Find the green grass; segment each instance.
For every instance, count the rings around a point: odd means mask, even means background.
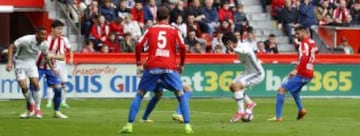
[[[258,105],[255,109],[255,119],[250,123],[245,123],[241,122],[235,123],[230,123],[229,121],[236,108],[233,100],[224,98],[225,99],[191,99],[191,118],[193,128],[195,133],[192,135],[215,136],[257,136],[261,135],[268,136],[307,136],[311,135],[318,136],[337,136],[341,135],[346,136],[356,136],[360,135],[360,99],[303,99],[304,104],[308,111],[308,114],[304,120],[296,121],[297,110],[292,99],[286,99],[284,107],[284,121],[280,123],[268,121],[265,120],[273,116],[275,99],[263,98],[254,99]],[[126,122],[127,118],[128,109],[131,99],[87,99],[85,100],[79,99],[68,100],[73,108],[62,110],[71,118],[62,120],[53,118],[52,110],[43,108],[44,119],[20,119],[18,115],[24,111],[24,100],[0,101],[0,136],[111,136],[122,135],[117,133]],[[184,135],[184,126],[171,120],[171,116],[176,106],[176,101],[173,99],[162,99],[150,118],[156,121],[151,124],[144,124],[137,122],[134,125],[134,133],[130,135],[147,136],[153,136]],[[147,100],[145,100],[142,105],[142,109],[137,116],[137,120],[142,116]]]

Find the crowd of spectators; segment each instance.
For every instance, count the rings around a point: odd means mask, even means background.
[[[228,32],[234,32],[237,36],[240,42],[249,46],[256,52],[261,53],[278,53],[276,38],[275,34],[270,34],[267,40],[263,41],[257,40],[252,27],[248,20],[242,4],[240,0],[136,0],[70,0],[72,5],[76,5],[79,11],[82,24],[82,33],[85,35],[86,43],[82,52],[134,52],[134,48],[136,42],[147,29],[156,23],[156,11],[158,6],[165,6],[171,9],[169,24],[179,29],[184,39],[188,53],[232,53],[232,51],[228,51],[221,40],[223,33]],[[289,38],[290,43],[297,43],[294,33],[294,27],[301,25],[311,28],[320,25],[346,26],[359,25],[360,19],[360,0],[260,0],[263,6],[263,12],[267,12],[266,5],[270,4],[270,13],[274,20],[279,22],[279,26]]]

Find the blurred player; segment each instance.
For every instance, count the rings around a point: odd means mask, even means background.
[[[54,100],[54,116],[58,118],[69,118],[58,110],[60,110],[60,108],[62,91],[61,88],[61,83],[60,79],[58,75],[58,67],[56,61],[59,60],[64,60],[65,58],[65,46],[64,44],[66,43],[61,35],[61,33],[63,29],[64,24],[60,21],[58,20],[54,20],[51,25],[51,32],[47,39],[47,43],[49,44],[48,49],[50,61],[50,65],[54,65],[54,69],[50,69],[48,65],[41,55],[38,59],[37,64],[39,72],[39,80],[44,76],[45,76],[47,83],[48,86],[51,87],[54,93],[53,102]]]
[[[58,44],[60,45],[60,49],[66,51],[64,52],[69,51],[70,57],[69,63],[72,64],[73,62],[73,53],[71,49],[71,45],[67,37],[62,36],[62,33],[64,25],[63,23],[58,20],[54,21],[55,22],[59,22],[56,24],[58,24],[62,23],[63,24],[56,27],[57,28],[52,29],[51,33],[47,38],[48,43],[49,43],[50,45],[52,40],[56,40],[53,44]],[[61,81],[61,87],[62,91],[61,100],[61,107],[67,108],[71,108],[70,107],[66,102],[66,95],[65,84],[68,80],[68,76],[66,68],[66,64],[65,60],[56,60],[56,63],[58,75]],[[46,107],[49,108],[53,107],[52,106],[53,96],[54,96],[53,89],[48,88],[47,92],[48,100]]]
[[[146,63],[146,66],[140,81],[138,91],[136,95],[131,104],[129,112],[128,122],[121,131],[123,133],[132,133],[132,129],[133,123],[138,112],[142,100],[147,91],[153,91],[156,86],[158,81],[162,81],[169,86],[176,96],[180,104],[180,108],[182,113],[183,113],[186,133],[193,133],[190,123],[190,116],[188,104],[186,99],[182,92],[183,88],[179,73],[183,71],[184,67],[185,53],[185,48],[183,40],[180,33],[176,28],[172,27],[168,24],[169,20],[169,9],[164,7],[160,7],[157,11],[157,19],[159,24],[153,26],[148,29],[140,39],[138,44],[136,46],[136,56],[138,71],[142,71],[141,60],[141,52],[145,43],[148,42],[149,58]],[[179,45],[180,53],[180,67],[176,63],[176,45]]]
[[[155,95],[151,98],[147,106],[141,121],[142,122],[152,123],[154,121],[147,118],[149,117],[149,116],[153,110],[160,99],[163,93],[163,89],[170,89],[167,85],[162,82],[159,82],[155,90],[154,91]],[[184,121],[181,111],[180,106],[178,105],[175,113],[172,115],[172,119],[181,123],[185,122]],[[183,86],[184,96],[185,96],[187,101],[189,102],[190,99],[192,94],[192,88],[188,85],[184,83],[183,82]]]
[[[36,34],[32,35],[26,35],[19,38],[15,40],[13,44],[8,47],[8,60],[6,68],[7,71],[11,71],[13,67],[13,62],[14,60],[15,72],[16,78],[22,90],[22,92],[26,99],[27,103],[28,111],[20,115],[21,117],[26,118],[34,115],[34,113],[37,118],[41,118],[40,104],[41,102],[41,94],[38,79],[39,75],[38,70],[36,65],[36,61],[40,52],[43,55],[44,59],[49,60],[48,52],[47,48],[48,48],[47,44],[45,40],[47,33],[46,29],[43,27],[38,27],[36,30]],[[31,92],[28,87],[26,82],[26,78],[29,78],[30,82],[34,86],[34,90],[33,95],[34,99],[33,101]],[[15,54],[12,53],[15,51]]]
[[[236,122],[240,120],[245,114],[244,101],[247,105],[247,109],[252,110],[256,105],[256,103],[252,101],[249,97],[249,96],[244,93],[245,88],[248,87],[258,84],[262,82],[264,78],[264,70],[262,66],[258,61],[257,57],[249,46],[245,46],[240,44],[238,44],[238,41],[236,37],[233,33],[227,33],[223,36],[222,40],[226,46],[229,50],[234,50],[234,51],[245,68],[245,69],[242,74],[235,78],[231,84],[230,86],[230,90],[234,93],[234,98],[238,106],[238,110],[237,111],[230,121],[232,122]]]
[[[297,120],[301,119],[306,115],[306,111],[302,104],[299,94],[301,90],[301,88],[311,80],[313,76],[314,67],[315,55],[318,51],[318,49],[315,43],[311,38],[310,40],[310,33],[308,29],[304,27],[298,27],[294,30],[298,36],[301,43],[298,50],[298,61],[297,65],[294,70],[291,71],[288,76],[288,80],[284,82],[281,86],[278,91],[276,105],[276,117],[268,120],[271,120],[282,121],[282,109],[286,92],[289,91],[290,93],[293,97],[298,109],[298,113]]]

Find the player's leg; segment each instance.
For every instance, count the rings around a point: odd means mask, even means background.
[[[247,86],[253,86],[259,84],[263,81],[265,76],[263,70],[259,70],[261,71],[253,73],[253,76],[246,77],[248,78],[244,80],[246,81],[244,82],[247,82]],[[246,104],[246,108],[252,111],[253,109],[256,105],[256,103],[255,102],[251,100],[250,96],[248,94],[244,93],[244,103]],[[260,68],[262,69],[262,67]]]
[[[25,79],[19,79],[18,77],[18,83],[21,88],[23,94],[26,100],[26,107],[27,111],[21,114],[20,115],[21,118],[27,118],[33,116],[34,116],[35,112],[35,103],[32,97],[31,91],[28,89],[27,84]]]
[[[189,101],[192,95],[192,90],[191,86],[188,85],[184,83],[183,84],[184,95],[186,99],[188,102],[189,104]],[[177,113],[173,114],[172,119],[177,121],[181,123],[185,122],[184,121],[183,117],[181,112],[180,105],[178,105],[176,111],[176,112]]]
[[[128,117],[128,121],[126,125],[124,126],[120,132],[123,133],[132,133],[132,129],[133,123],[135,119],[141,105],[141,100],[142,102],[143,97],[146,93],[147,90],[154,90],[157,82],[160,77],[160,75],[158,74],[150,74],[150,71],[148,70],[144,70],[144,71],[139,84],[138,90],[135,97],[130,105],[130,107]]]
[[[47,70],[46,73],[46,77],[48,86],[52,88],[54,93],[53,101],[54,105],[54,116],[57,118],[65,119],[69,117],[60,112],[60,108],[62,96],[61,83],[60,79],[53,71],[49,70]]]
[[[152,123],[153,121],[148,118],[151,113],[156,106],[158,102],[161,98],[163,93],[163,89],[160,84],[161,83],[159,83],[156,88],[154,92],[155,93],[153,97],[150,100],[146,108],[143,116],[141,121],[144,122],[148,123]]]
[[[68,103],[66,101],[66,91],[67,93],[65,85],[68,80],[67,79],[68,73],[67,75],[66,65],[64,64],[58,64],[59,66],[59,77],[61,81],[62,99],[61,97],[61,106],[65,108],[70,108],[70,104],[69,106]]]
[[[52,109],[52,105],[53,103],[52,102],[54,97],[54,93],[52,88],[50,87],[48,87],[46,91],[47,91],[47,101],[46,108],[50,109],[51,107]]]
[[[301,120],[306,114],[306,110],[303,105],[299,94],[301,92],[301,88],[307,83],[311,80],[307,78],[302,78],[304,79],[300,81],[303,83],[299,83],[298,89],[297,87],[296,90],[292,91],[290,91],[290,93],[293,97],[298,109],[298,113],[297,120]]]
[[[168,73],[163,75],[162,80],[163,80],[165,84],[169,85],[170,90],[175,91],[174,93],[179,103],[179,106],[184,120],[185,128],[185,132],[188,133],[193,133],[193,131],[190,124],[190,113],[189,104],[187,99],[184,94],[183,90],[183,86],[179,73],[175,72],[171,72],[173,73]]]
[[[35,117],[38,118],[42,118],[41,105],[42,95],[40,89],[39,81],[39,77],[42,76],[42,72],[39,68],[39,71],[36,66],[29,68],[27,73],[30,78],[31,89],[33,94],[33,96],[35,103]]]

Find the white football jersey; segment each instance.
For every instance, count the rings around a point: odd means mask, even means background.
[[[245,72],[249,73],[258,72],[264,73],[263,67],[262,66],[259,62],[256,55],[250,46],[246,45],[248,44],[238,42],[237,46],[234,50],[242,64],[243,64],[245,68]]]
[[[46,42],[47,41],[45,41],[38,43],[35,37],[37,36],[33,35],[25,35],[15,40],[14,45],[17,48],[14,56],[15,64],[17,65],[26,64],[35,65],[38,57],[38,54],[43,53],[44,55],[48,54],[48,49],[47,51],[48,46]]]

